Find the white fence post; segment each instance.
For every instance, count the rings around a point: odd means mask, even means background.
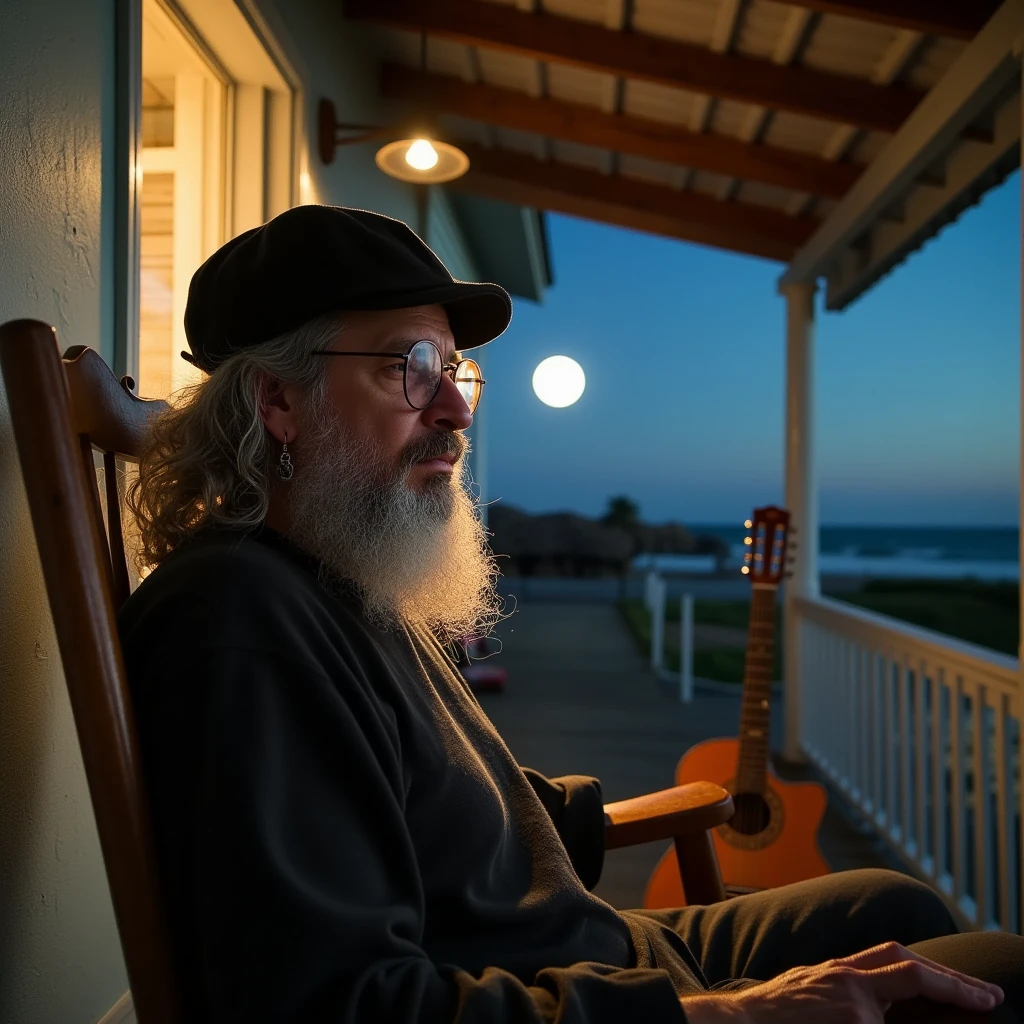
[[[643,599],[645,607],[649,612],[653,612],[653,597],[655,584],[657,577],[657,573],[653,570],[648,570],[644,577]]]
[[[651,585],[651,668],[656,672],[661,670],[664,660],[664,630],[666,585],[664,579],[658,575],[654,575]]]
[[[687,703],[693,701],[693,594],[685,593],[681,595],[680,608],[680,701]]]

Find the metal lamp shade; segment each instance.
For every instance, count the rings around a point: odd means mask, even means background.
[[[470,163],[467,155],[455,146],[435,140],[429,140],[438,157],[436,164],[427,169],[418,169],[409,164],[406,159],[406,154],[417,138],[406,138],[386,144],[378,150],[375,157],[376,164],[383,172],[396,179],[412,183],[429,184],[437,184],[453,180],[463,175],[469,168]]]

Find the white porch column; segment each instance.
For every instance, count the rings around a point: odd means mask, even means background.
[[[816,285],[813,281],[785,285],[782,290],[787,302],[787,377],[785,439],[785,502],[791,514],[791,525],[797,529],[790,539],[796,543],[793,575],[785,587],[784,622],[784,683],[785,693],[784,758],[793,761],[804,761],[801,745],[801,696],[802,674],[798,622],[792,607],[794,597],[816,597],[820,594],[818,568],[818,499],[814,452],[814,300]]]

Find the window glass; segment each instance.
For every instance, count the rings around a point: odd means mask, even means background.
[[[180,357],[187,348],[182,321],[191,273],[224,241],[225,122],[226,86],[204,59],[197,46],[156,0],[143,0],[142,67],[142,175],[140,197],[140,324],[138,370],[140,396],[168,398],[200,377],[199,371]]]

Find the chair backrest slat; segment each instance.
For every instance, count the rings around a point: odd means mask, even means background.
[[[141,1024],[180,1024],[179,997],[160,887],[132,711],[115,619],[115,593],[119,585],[127,592],[127,569],[120,583],[106,540],[93,467],[93,445],[105,453],[109,526],[125,567],[115,457],[138,455],[147,418],[165,405],[140,401],[123,389],[94,350],[71,349],[62,363],[53,328],[39,321],[19,320],[0,325],[0,361],[42,566],[60,649],[137,1017]]]
[[[117,453],[106,451],[103,454],[104,478],[107,518],[107,530],[109,553],[112,572],[113,599],[116,607],[120,608],[130,595],[131,589],[126,557],[120,505],[121,497],[118,485]]]

